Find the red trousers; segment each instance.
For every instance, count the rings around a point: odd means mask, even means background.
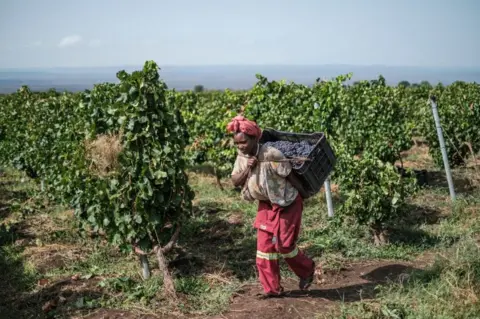
[[[273,205],[269,202],[259,201],[258,210],[254,225],[257,230],[257,247],[256,264],[259,274],[259,278],[265,293],[279,293],[281,289],[279,261],[280,257],[284,258],[290,269],[300,278],[306,278],[312,274],[315,266],[313,260],[300,251],[296,244],[299,235],[303,206],[303,201],[300,194],[290,206],[284,207]]]

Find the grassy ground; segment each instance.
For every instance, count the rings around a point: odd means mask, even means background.
[[[153,274],[149,280],[142,280],[138,258],[133,254],[125,254],[110,246],[100,237],[85,237],[78,233],[71,210],[55,205],[35,196],[36,185],[18,172],[9,169],[0,180],[0,318],[101,318],[108,314],[112,318],[157,318],[217,316],[227,318],[340,318],[479,318],[480,314],[477,297],[479,292],[480,258],[477,237],[480,227],[480,195],[476,169],[455,170],[455,181],[459,200],[453,206],[448,199],[448,189],[441,173],[432,170],[431,162],[423,146],[404,154],[404,165],[429,170],[429,186],[409,201],[406,217],[390,230],[390,244],[380,247],[374,246],[367,230],[340,216],[328,220],[323,193],[307,201],[303,219],[303,229],[299,244],[318,264],[318,281],[307,294],[296,293],[297,278],[282,264],[282,277],[290,294],[285,298],[273,301],[259,301],[253,297],[260,290],[255,267],[255,232],[251,226],[256,210],[255,204],[243,203],[227,181],[223,181],[226,191],[220,191],[214,178],[198,173],[190,173],[190,181],[196,192],[195,209],[188,223],[184,226],[177,246],[169,258],[180,300],[173,304],[161,295],[162,280],[157,272],[155,258],[149,258]]]

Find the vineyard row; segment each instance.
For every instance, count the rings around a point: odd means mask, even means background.
[[[338,159],[332,178],[339,185],[343,201],[338,213],[354,216],[358,222],[369,225],[374,235],[379,236],[387,224],[403,212],[402,206],[407,198],[413,195],[417,187],[414,179],[400,176],[395,166],[402,152],[411,148],[414,135],[423,136],[429,145],[431,154],[437,164],[441,164],[441,156],[428,99],[431,94],[436,95],[446,140],[448,156],[452,166],[462,165],[469,156],[480,149],[480,85],[473,83],[457,82],[447,86],[388,87],[383,77],[370,81],[361,81],[350,86],[344,84],[352,75],[342,75],[328,81],[320,81],[311,86],[269,80],[257,74],[257,82],[251,90],[238,92],[227,90],[223,92],[178,92],[169,89],[160,78],[157,64],[148,60],[142,70],[129,74],[123,71],[116,73],[120,83],[104,83],[82,93],[32,92],[24,86],[15,93],[0,97],[0,163],[17,167],[44,184],[43,192],[54,200],[73,207],[82,228],[105,231],[112,243],[125,248],[136,242],[146,249],[167,242],[177,226],[190,214],[193,196],[186,172],[189,166],[206,163],[212,164],[219,176],[230,172],[236,153],[225,127],[230,119],[240,113],[262,126],[292,132],[324,132],[332,146]]]

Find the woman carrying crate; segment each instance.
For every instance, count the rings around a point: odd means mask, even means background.
[[[232,173],[232,181],[235,187],[243,186],[241,193],[243,199],[249,201],[258,200],[258,209],[256,218],[253,225],[257,230],[257,245],[256,264],[259,274],[259,278],[264,290],[264,297],[272,297],[281,295],[283,291],[280,281],[279,257],[284,258],[290,268],[299,278],[299,288],[303,290],[308,288],[314,280],[315,265],[314,261],[299,250],[296,244],[299,234],[303,207],[303,199],[307,195],[299,179],[293,173],[291,164],[279,150],[270,146],[259,145],[259,141],[262,132],[256,123],[238,115],[228,124],[227,129],[234,134],[234,140],[238,153]]]

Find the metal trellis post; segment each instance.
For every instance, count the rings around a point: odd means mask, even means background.
[[[438,137],[442,155],[444,164],[445,171],[447,179],[450,195],[452,201],[455,201],[456,197],[455,191],[454,189],[453,180],[450,168],[444,139],[437,106],[436,101],[436,97],[432,96],[430,99],[431,104],[437,132]]]

